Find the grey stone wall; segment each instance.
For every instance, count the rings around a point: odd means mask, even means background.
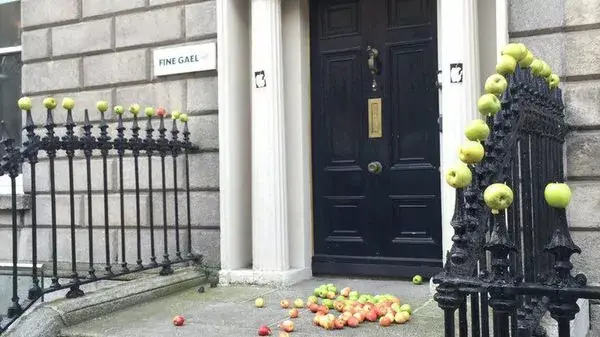
[[[152,60],[152,48],[176,46],[203,40],[216,40],[216,0],[22,0],[23,52],[22,86],[24,94],[33,98],[35,108],[34,117],[37,124],[43,124],[45,112],[41,104],[44,97],[53,96],[60,102],[65,96],[76,99],[75,122],[83,121],[83,108],[90,108],[92,121],[96,126],[100,115],[95,111],[95,101],[102,100],[127,107],[134,102],[144,106],[165,107],[167,111],[178,110],[188,113],[192,141],[203,150],[190,158],[193,238],[195,251],[202,253],[211,264],[219,261],[218,131],[217,120],[217,84],[215,71],[157,78],[153,77]],[[94,250],[97,262],[104,263],[104,221],[102,192],[101,159],[92,160],[93,179],[92,186],[94,192],[91,225],[87,218],[85,161],[79,157],[75,163],[75,208],[77,227],[78,261],[87,262],[87,227],[94,226]],[[58,194],[56,200],[59,244],[58,254],[61,261],[70,261],[69,208],[66,154],[60,152],[56,165]],[[43,155],[37,171],[38,211],[40,259],[47,259],[51,256],[49,175],[47,158]],[[110,157],[108,164],[109,207],[111,260],[120,260],[118,177],[117,158]],[[142,155],[140,162],[141,201],[143,256],[146,262],[149,257],[148,204],[153,202],[155,224],[162,225],[162,199],[156,193],[151,201],[147,194],[147,159]],[[127,257],[130,264],[135,262],[135,217],[133,159],[126,157],[125,168],[127,243]],[[30,231],[26,226],[20,234],[20,255],[23,260],[29,259],[31,236]],[[59,136],[64,133],[65,112],[59,108],[55,115]],[[157,158],[153,163],[153,184],[156,190],[160,183],[160,163]],[[167,181],[169,189],[173,187],[171,158],[167,162]],[[178,166],[179,188],[184,187],[184,170],[181,159]],[[156,231],[157,253],[162,252],[162,232],[160,226]],[[167,215],[173,216],[173,191],[168,193]],[[24,190],[30,191],[29,171],[26,165],[24,171]],[[180,221],[186,225],[186,205],[180,202]],[[115,116],[109,113],[111,134],[115,135]],[[25,213],[24,226],[30,223],[31,213]],[[174,252],[174,238],[172,234],[169,239],[172,254]],[[187,236],[182,229],[181,238],[183,245]],[[181,192],[180,201],[185,198]]]
[[[573,200],[568,213],[574,241],[583,249],[583,254],[574,257],[575,270],[586,274],[590,283],[600,283],[600,251],[598,247],[600,240],[600,218],[598,214],[600,205],[600,0],[511,0],[510,5],[510,22],[509,27],[511,39],[525,43],[534,53],[544,58],[561,78],[566,108],[567,121],[575,129],[568,137],[566,148],[566,161],[568,180],[573,192]],[[593,329],[600,329],[600,305],[591,305]]]

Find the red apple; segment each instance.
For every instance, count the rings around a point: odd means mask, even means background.
[[[176,326],[181,326],[183,325],[185,321],[184,317],[180,315],[176,315],[173,319],[173,324]]]
[[[157,108],[156,111],[156,115],[160,117],[166,117],[167,113],[165,109],[163,108]]]
[[[359,326],[359,322],[357,318],[353,316],[348,319],[347,324],[348,326],[354,328]]]
[[[334,328],[337,329],[343,329],[343,328],[345,324],[345,322],[339,318],[334,321]]]
[[[259,328],[258,333],[259,336],[267,336],[271,335],[271,329],[269,327],[265,325],[261,325]]]
[[[379,323],[380,325],[386,327],[391,325],[392,320],[390,320],[390,318],[386,316],[380,318]]]
[[[294,324],[292,321],[288,320],[286,320],[279,325],[280,329],[286,332],[292,332],[294,329]]]
[[[294,308],[290,310],[289,314],[290,318],[297,318],[299,316],[299,312],[298,309]]]

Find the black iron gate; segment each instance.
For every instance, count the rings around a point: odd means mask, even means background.
[[[562,94],[559,88],[551,89],[546,79],[533,74],[531,70],[516,67],[515,73],[507,75],[508,88],[501,96],[501,110],[486,120],[491,132],[484,143],[485,155],[481,162],[470,167],[473,174],[472,183],[463,189],[456,189],[456,210],[451,224],[454,228],[453,245],[447,256],[444,271],[433,279],[437,286],[436,300],[445,313],[445,336],[454,336],[546,336],[539,320],[548,312],[557,322],[560,337],[570,336],[570,324],[579,310],[577,303],[578,298],[600,299],[600,288],[587,286],[584,274],[572,275],[571,255],[582,251],[571,239],[565,209],[550,207],[544,199],[544,189],[548,183],[564,181],[563,160],[563,146],[567,130],[564,120]],[[483,192],[492,183],[506,183],[514,192],[513,204],[506,210],[493,215],[484,201]]]

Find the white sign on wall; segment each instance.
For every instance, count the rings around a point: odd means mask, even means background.
[[[155,49],[153,52],[154,70],[154,76],[161,76],[211,70],[216,69],[216,42],[207,42],[209,43],[196,44],[170,48]]]

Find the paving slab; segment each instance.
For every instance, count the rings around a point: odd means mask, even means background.
[[[262,324],[268,324],[273,330],[273,336],[277,336],[278,324],[287,318],[288,310],[280,308],[279,302],[283,299],[288,299],[292,302],[295,298],[301,298],[305,301],[319,285],[333,283],[340,289],[347,286],[357,290],[361,293],[380,294],[390,293],[400,298],[402,302],[410,304],[414,310],[411,321],[404,325],[395,324],[390,327],[381,327],[375,323],[363,323],[357,328],[349,328],[327,331],[312,324],[313,314],[306,309],[301,309],[299,317],[293,320],[297,329],[289,336],[382,336],[443,336],[442,312],[433,300],[428,285],[416,285],[403,281],[326,278],[315,278],[287,288],[272,288],[245,286],[206,288],[203,294],[197,288],[191,289],[93,319],[62,331],[62,337],[118,337],[201,336],[206,337],[229,336],[241,337],[248,336],[257,336],[257,329]],[[183,315],[186,321],[184,326],[174,327],[171,321],[172,317],[178,314]],[[265,307],[259,309],[254,306],[254,300],[258,297],[263,297],[267,303]]]

